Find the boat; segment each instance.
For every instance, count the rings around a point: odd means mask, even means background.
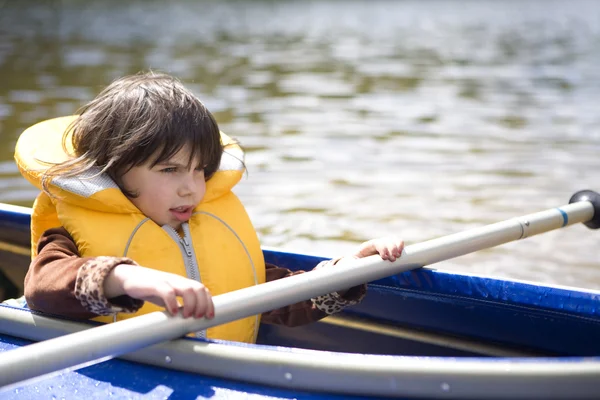
[[[98,399],[115,398],[167,398],[322,399],[400,397],[406,399],[437,398],[462,399],[597,399],[600,392],[600,291],[547,285],[438,270],[427,265],[446,259],[581,222],[592,228],[600,228],[600,195],[589,190],[576,193],[567,205],[409,246],[395,263],[377,261],[371,256],[344,270],[322,269],[269,283],[215,297],[216,321],[183,319],[158,312],[110,324],[73,320],[32,311],[17,299],[0,304],[0,399],[74,398]],[[345,285],[368,281],[368,294],[362,303],[314,324],[292,328],[262,324],[257,343],[252,345],[190,337],[187,333],[309,297],[314,293],[338,290]],[[29,229],[31,209],[0,203],[0,268],[6,276],[23,276],[29,262],[30,244]],[[264,248],[265,261],[296,270],[309,270],[325,257]]]

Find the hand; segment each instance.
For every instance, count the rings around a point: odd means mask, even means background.
[[[381,256],[382,259],[391,261],[392,262],[399,258],[404,248],[404,241],[394,236],[389,236],[370,240],[361,244],[354,255],[357,258],[361,258],[377,254]]]
[[[166,308],[170,314],[176,315],[180,306],[177,296],[183,298],[183,317],[187,318],[191,316],[198,318],[205,316],[210,319],[214,317],[214,307],[211,295],[206,287],[199,282],[174,274],[135,265],[121,264],[114,268],[106,278],[104,283],[105,297],[110,298],[125,295],[150,302]]]

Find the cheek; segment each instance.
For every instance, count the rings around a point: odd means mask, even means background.
[[[130,176],[130,175],[126,174],[120,178],[120,182],[119,184],[120,188],[129,192],[134,192],[132,193],[138,192],[137,186],[133,184],[134,179]]]
[[[169,197],[176,193],[177,189],[177,186],[173,179],[166,179],[162,178],[164,179],[159,179],[154,181],[150,187],[152,189],[148,191],[153,194],[148,197],[153,197],[157,199],[164,199]]]
[[[149,178],[144,179],[137,182],[138,193],[140,194],[139,199],[147,205],[161,201],[171,190],[172,184],[171,180],[167,179],[161,175],[156,175]]]
[[[206,191],[206,182],[204,178],[202,178],[202,179],[198,181],[198,185],[199,191],[202,195],[203,197]]]

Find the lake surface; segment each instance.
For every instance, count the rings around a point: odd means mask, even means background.
[[[114,78],[150,68],[174,74],[190,87],[217,117],[222,130],[239,139],[247,151],[248,176],[234,189],[246,206],[264,245],[331,256],[353,250],[362,240],[395,233],[409,244],[566,204],[573,193],[582,189],[600,190],[600,1],[426,1],[130,1],[126,2],[42,1],[0,1],[0,202],[30,206],[37,193],[19,174],[12,158],[16,138],[26,127],[45,119],[73,113]],[[440,263],[435,267],[473,273],[600,289],[600,232],[575,226]]]

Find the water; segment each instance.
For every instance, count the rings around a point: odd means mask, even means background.
[[[394,233],[410,244],[567,203],[572,194],[581,189],[600,190],[600,112],[600,3],[589,1],[290,1],[90,2],[68,1],[0,2],[0,201],[29,206],[37,193],[18,173],[11,157],[19,132],[39,120],[72,113],[114,78],[148,68],[169,72],[181,78],[212,109],[223,131],[239,139],[247,150],[248,176],[235,190],[247,207],[264,245],[333,256],[350,251],[363,240]],[[439,268],[557,284],[600,289],[600,233],[576,226],[437,264]]]

